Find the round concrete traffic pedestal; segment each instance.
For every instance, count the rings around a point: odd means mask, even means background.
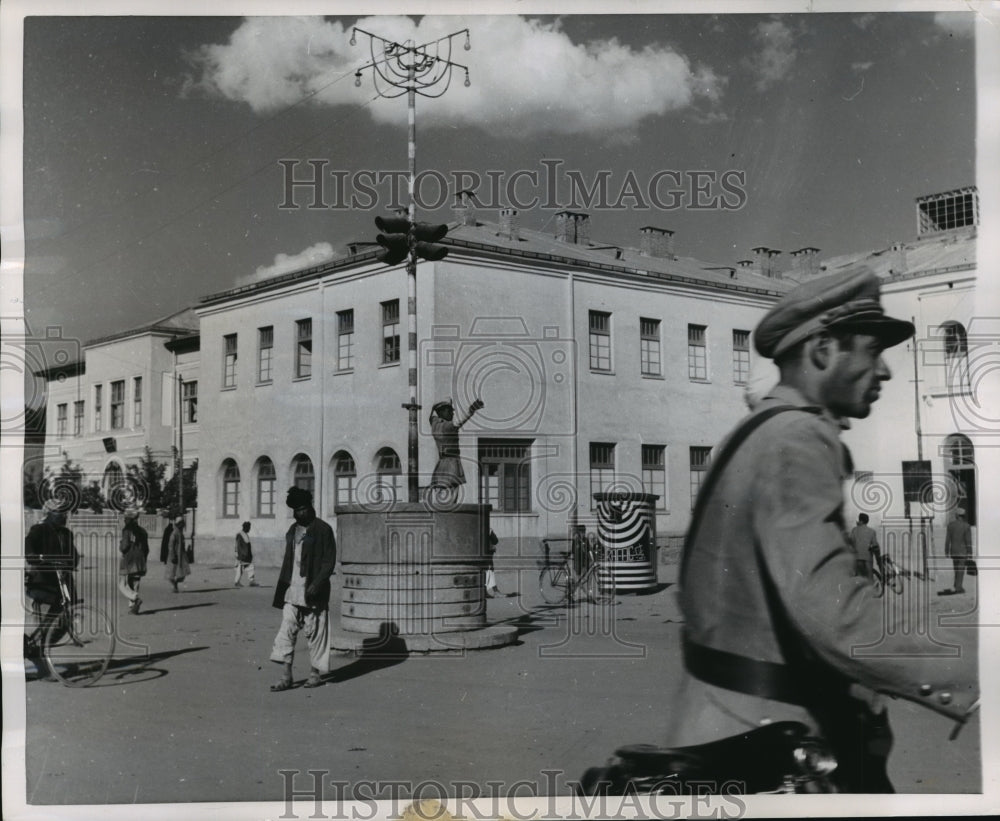
[[[440,510],[427,503],[395,503],[383,511],[357,505],[337,508],[338,538],[344,580],[340,629],[333,630],[332,643],[335,652],[377,652],[380,641],[387,649],[403,647],[410,652],[444,652],[502,646],[516,639],[515,627],[487,625],[483,575],[487,566],[490,505],[459,505]]]

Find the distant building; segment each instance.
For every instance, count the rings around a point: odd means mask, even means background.
[[[180,415],[184,417],[184,464],[190,467],[198,453],[197,397],[199,376],[198,323],[194,310],[186,309],[163,319],[84,343],[81,360],[38,372],[49,381],[46,402],[46,454],[44,467],[57,472],[66,459],[80,465],[88,479],[99,481],[104,495],[113,504],[118,500],[128,464],[138,464],[148,446],[155,460],[168,464],[167,477],[174,475]]]
[[[713,447],[746,410],[744,396],[752,359],[750,333],[766,309],[790,286],[779,277],[711,265],[676,255],[671,231],[649,225],[641,229],[636,248],[599,245],[591,239],[589,215],[569,211],[557,214],[555,232],[550,234],[519,228],[516,210],[504,209],[497,223],[481,222],[466,197],[447,238],[448,258],[419,264],[417,305],[420,367],[420,486],[426,485],[438,457],[427,420],[434,401],[453,396],[461,413],[476,397],[487,405],[462,431],[461,451],[467,480],[462,501],[492,504],[492,525],[506,552],[536,553],[541,536],[564,535],[573,521],[594,526],[592,492],[626,487],[658,494],[657,525],[661,541],[682,535]],[[252,521],[255,550],[275,561],[291,517],[283,493],[292,484],[313,490],[319,515],[333,521],[337,505],[358,502],[377,505],[406,497],[407,417],[407,276],[403,265],[389,267],[375,260],[373,247],[354,245],[348,257],[205,297],[197,308],[201,341],[198,531],[201,555],[215,548],[226,557],[241,520]]]

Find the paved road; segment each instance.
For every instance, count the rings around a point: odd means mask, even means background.
[[[489,620],[515,623],[521,630],[516,645],[457,656],[411,655],[376,661],[335,656],[331,681],[321,688],[268,692],[280,668],[267,660],[280,613],[269,606],[276,569],[259,570],[260,588],[233,589],[230,568],[197,566],[180,594],[172,595],[156,561],[143,587],[143,614],[118,616],[124,645],[109,674],[93,689],[72,690],[35,678],[29,664],[27,687],[27,799],[36,804],[283,800],[284,770],[325,770],[325,781],[406,780],[417,783],[493,782],[533,784],[540,794],[568,793],[568,784],[622,743],[661,742],[678,662],[679,619],[671,585],[653,595],[620,597],[612,620],[594,607],[550,608],[539,601],[533,572],[523,572],[522,596],[488,601]],[[950,721],[898,701],[892,705],[897,746],[890,774],[903,792],[971,792],[979,789],[979,727],[975,721],[953,743],[946,742]],[[501,587],[515,590],[518,575],[510,569],[499,573]],[[300,650],[295,673],[300,684],[308,669],[307,655]],[[305,774],[293,783],[300,790],[311,783]],[[934,599],[932,607],[960,606]]]

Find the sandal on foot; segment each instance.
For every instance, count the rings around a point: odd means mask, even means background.
[[[293,683],[291,679],[283,679],[269,687],[271,692],[281,692],[293,688]]]
[[[302,685],[306,688],[313,688],[321,686],[323,683],[322,678],[318,675],[310,675],[306,682]]]

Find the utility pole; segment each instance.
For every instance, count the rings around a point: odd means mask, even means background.
[[[409,401],[401,406],[409,413],[408,450],[408,502],[419,502],[418,416],[419,407],[418,400],[417,313],[417,233],[415,192],[416,188],[416,94],[431,98],[441,97],[450,85],[453,68],[465,70],[465,87],[470,85],[468,67],[450,61],[453,39],[465,34],[464,50],[469,50],[471,46],[468,28],[420,45],[408,41],[401,44],[356,27],[352,30],[351,45],[355,45],[358,32],[368,37],[371,60],[355,72],[355,85],[360,87],[364,70],[371,69],[376,92],[383,98],[394,98],[406,93],[408,105],[408,217],[409,229],[407,265],[408,285],[407,316],[409,370],[408,375]]]
[[[922,462],[922,435],[920,405],[920,396],[918,364],[918,346],[916,334],[913,339],[913,355],[914,391],[915,429],[917,445],[917,459]],[[911,323],[915,324],[915,318],[911,316]]]

